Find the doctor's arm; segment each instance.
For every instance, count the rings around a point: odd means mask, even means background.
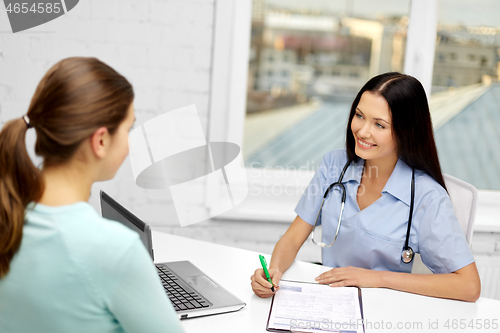
[[[479,274],[471,252],[456,218],[449,198],[447,194],[435,198],[429,198],[425,205],[419,228],[419,252],[425,265],[439,274],[415,274],[386,271],[375,271],[352,267],[335,268],[319,276],[317,280],[335,286],[382,287],[429,296],[474,302],[479,298],[481,289]]]
[[[387,271],[377,271],[355,267],[347,267],[335,268],[318,276],[317,281],[323,284],[329,284],[333,287],[349,286],[366,287],[381,287],[428,296],[474,302],[479,298],[481,289],[479,275],[475,263],[472,263],[454,272],[445,274],[419,274],[403,273]]]
[[[283,273],[288,269],[293,262],[299,250],[311,232],[313,227],[301,218],[298,215],[286,232],[277,243],[273,251],[271,261],[269,267],[269,273],[274,285],[277,286]],[[270,290],[271,285],[266,279],[262,268],[258,268],[251,277],[251,285],[255,294],[261,297],[271,297],[274,293]]]

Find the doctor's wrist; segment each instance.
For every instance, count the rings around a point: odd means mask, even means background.
[[[390,288],[390,281],[389,283],[390,277],[390,273],[392,273],[393,272],[385,271],[377,271],[378,274],[377,279],[377,288]]]
[[[277,271],[282,274],[283,273],[279,267],[279,266],[274,265],[270,265],[269,270],[272,270]]]

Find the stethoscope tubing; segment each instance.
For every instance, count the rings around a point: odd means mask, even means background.
[[[327,189],[324,194],[317,216],[313,227],[312,234],[312,242],[317,245],[321,247],[331,247],[335,242],[337,238],[340,227],[342,217],[345,205],[346,195],[346,191],[345,187],[342,183],[342,179],[347,169],[351,162],[352,161],[348,161],[345,165],[341,173],[337,182],[331,184]],[[320,215],[322,210],[323,205],[330,190],[336,186],[340,186],[342,192],[341,207],[339,219],[336,232],[334,239],[330,245],[326,245],[326,244],[322,242],[316,243],[314,236],[314,232]]]
[[[329,186],[325,192],[313,227],[312,234],[312,242],[317,245],[321,247],[331,247],[335,243],[338,236],[345,204],[346,196],[346,191],[345,187],[342,183],[342,180],[345,173],[351,162],[352,161],[347,161],[339,177],[338,181],[333,183]],[[316,242],[314,236],[315,229],[325,201],[330,190],[336,186],[341,186],[342,195],[340,213],[336,231],[335,236],[331,244],[327,245],[326,243],[322,242]],[[415,181],[415,171],[413,168],[412,170],[411,195],[410,210],[406,235],[405,243],[402,254],[401,259],[403,263],[407,264],[413,261],[414,254],[413,249],[409,245],[409,238],[411,229],[411,225],[413,213],[414,203]]]
[[[410,210],[410,214],[408,220],[407,232],[404,249],[408,249],[409,247],[409,236],[411,228],[412,216],[413,216],[414,200],[415,185],[414,174],[414,169],[412,169],[412,174],[411,191]]]

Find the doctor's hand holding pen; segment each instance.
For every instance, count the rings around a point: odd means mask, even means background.
[[[275,269],[270,269],[268,270],[270,278],[272,279],[272,285],[267,279],[264,271],[261,267],[255,270],[255,274],[251,276],[251,284],[253,292],[260,297],[265,298],[272,296],[279,288],[278,284],[281,278],[282,274],[279,270]]]
[[[260,297],[264,298],[272,296],[279,289],[278,285],[283,273],[288,269],[295,259],[297,253],[302,245],[308,237],[312,230],[312,226],[306,222],[301,218],[298,215],[289,228],[277,243],[273,251],[268,271],[274,285],[274,293],[271,289],[271,284],[266,280],[265,271],[261,268],[257,269],[251,277],[251,284],[253,292]]]

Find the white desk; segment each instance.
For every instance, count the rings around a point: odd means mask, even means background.
[[[266,325],[272,298],[262,299],[253,293],[250,286],[250,277],[260,264],[257,252],[239,249],[153,231],[153,239],[155,262],[189,260],[204,272],[246,303],[246,307],[236,312],[185,320],[181,321],[187,332],[266,332]],[[500,332],[500,301],[483,298],[473,303],[433,298],[385,289],[362,288],[364,318],[366,322],[366,332],[456,332]],[[329,268],[308,263],[296,261],[284,275],[282,279],[313,282],[315,277]],[[454,329],[453,323],[460,327],[460,320],[468,326],[472,320],[483,325],[482,329],[468,327],[463,329]],[[497,328],[493,329],[491,323],[496,318]],[[490,322],[490,329],[485,328],[486,319]],[[449,327],[444,327],[448,319]],[[269,262],[270,256],[266,256]]]

